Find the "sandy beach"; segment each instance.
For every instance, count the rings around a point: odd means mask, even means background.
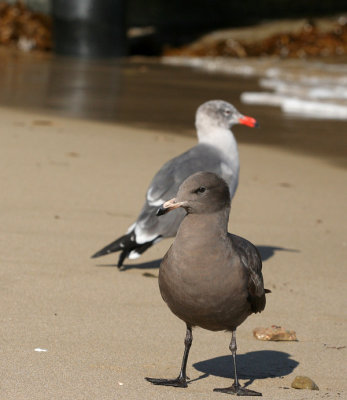
[[[50,399],[89,400],[142,399],[226,399],[227,395],[213,392],[213,388],[230,386],[233,370],[229,349],[230,333],[215,333],[197,329],[193,331],[193,343],[188,364],[188,375],[192,381],[187,389],[152,386],[144,380],[145,376],[175,378],[182,358],[185,325],[172,315],[160,296],[157,281],[158,265],[172,241],[165,240],[145,253],[139,260],[127,261],[123,272],[115,267],[116,257],[110,256],[95,260],[90,259],[91,254],[123,233],[136,218],[142,204],[147,186],[153,175],[164,162],[196,143],[193,137],[175,135],[169,132],[147,131],[120,125],[62,118],[0,107],[1,130],[0,141],[1,210],[0,219],[1,364],[0,398],[4,400]],[[263,270],[266,287],[272,290],[264,313],[250,317],[238,330],[238,358],[241,383],[250,383],[249,388],[263,392],[263,399],[347,399],[346,366],[346,253],[347,249],[346,214],[347,194],[345,169],[324,160],[274,147],[242,143],[239,147],[241,164],[240,184],[232,205],[229,230],[250,240],[259,247],[264,261]],[[253,328],[274,324],[297,331],[298,342],[261,342],[252,337]],[[296,375],[308,375],[319,387],[320,391],[296,390],[289,387]]]

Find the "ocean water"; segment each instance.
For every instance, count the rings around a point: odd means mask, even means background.
[[[22,53],[5,50],[0,52],[0,105],[39,112],[47,119],[52,115],[93,120],[142,128],[144,133],[148,130],[195,136],[194,120],[197,107],[207,100],[222,99],[231,102],[244,114],[256,118],[260,125],[257,130],[242,126],[234,126],[233,131],[239,143],[251,143],[257,145],[272,146],[321,158],[325,162],[331,162],[343,167],[347,167],[346,90],[346,77],[344,64],[313,62],[295,60],[287,61],[271,59],[241,60],[224,60],[134,58],[104,61],[63,58],[39,53]]]
[[[326,61],[318,60],[280,60],[276,58],[243,59],[211,58],[200,58],[166,57],[161,60],[165,65],[181,65],[206,71],[210,73],[222,73],[230,76],[257,77],[260,87],[257,91],[243,91],[241,95],[241,101],[246,104],[277,107],[285,114],[303,118],[347,120],[347,64],[338,59]]]

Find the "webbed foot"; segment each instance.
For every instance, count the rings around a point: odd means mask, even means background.
[[[186,379],[184,378],[179,377],[175,379],[164,379],[152,378],[146,377],[145,379],[151,383],[155,385],[160,385],[178,387],[185,388],[188,386],[187,383]]]
[[[216,388],[212,391],[226,393],[230,394],[234,394],[238,396],[261,396],[263,395],[259,392],[254,391],[246,388],[239,385],[237,386],[233,384],[231,387],[223,388]]]

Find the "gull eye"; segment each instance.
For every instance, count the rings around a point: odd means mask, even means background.
[[[224,114],[225,116],[229,116],[231,113],[231,111],[229,110],[224,110]]]
[[[199,194],[204,193],[206,190],[207,189],[203,186],[202,186],[198,188],[195,192]]]

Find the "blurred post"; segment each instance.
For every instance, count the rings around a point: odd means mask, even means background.
[[[118,57],[126,55],[126,35],[125,12],[125,0],[52,0],[53,34],[55,53],[61,55],[91,58],[101,58]]]

